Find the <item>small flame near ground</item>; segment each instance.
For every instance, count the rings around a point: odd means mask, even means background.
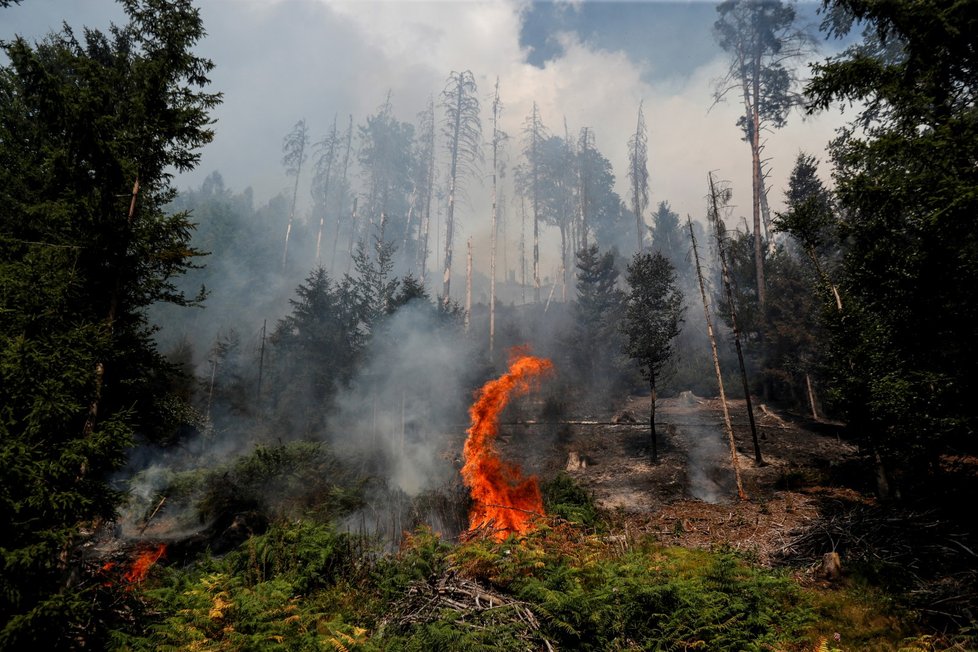
[[[526,394],[534,387],[541,377],[552,372],[553,366],[549,360],[528,355],[523,349],[516,349],[511,354],[509,371],[499,378],[488,382],[479,390],[475,403],[470,408],[471,426],[464,447],[465,463],[461,471],[464,484],[469,488],[474,505],[469,515],[470,531],[491,526],[495,540],[503,540],[510,534],[525,534],[533,528],[533,520],[544,515],[541,492],[535,475],[523,479],[519,466],[501,460],[494,444],[498,431],[499,416],[512,397]]]
[[[127,582],[131,584],[140,582],[144,580],[150,569],[166,552],[167,544],[161,544],[157,547],[143,550],[134,560],[129,570],[123,575],[123,579]]]

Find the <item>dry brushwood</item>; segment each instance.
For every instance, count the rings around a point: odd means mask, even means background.
[[[457,612],[454,624],[475,628],[483,628],[494,625],[507,625],[517,632],[520,639],[525,642],[528,650],[554,650],[553,645],[540,633],[540,625],[529,604],[491,590],[472,580],[459,576],[456,571],[450,569],[440,575],[411,585],[403,598],[392,606],[380,627],[380,632],[387,629],[404,630],[413,625],[433,622],[445,618],[446,610]]]
[[[791,532],[779,555],[781,562],[793,565],[806,565],[813,569],[818,567],[826,553],[838,551],[848,568],[856,564],[895,569],[899,576],[909,580],[911,587],[907,594],[916,608],[926,615],[965,624],[972,621],[978,610],[978,571],[974,566],[978,556],[973,541],[973,533],[962,531],[931,512],[883,510],[866,506],[844,508],[837,506],[824,510],[821,517]]]

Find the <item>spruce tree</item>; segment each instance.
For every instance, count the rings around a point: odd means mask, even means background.
[[[186,0],[125,0],[129,23],[104,32],[87,29],[81,40],[67,27],[32,45],[20,37],[2,45],[8,61],[0,70],[0,280],[0,517],[0,648],[56,648],[92,642],[93,632],[81,629],[92,604],[69,571],[82,525],[112,517],[118,500],[106,477],[123,462],[126,449],[137,437],[159,437],[180,418],[180,410],[165,397],[169,369],[153,342],[144,309],[160,300],[185,304],[193,301],[176,290],[173,279],[193,264],[188,215],[163,210],[172,199],[171,173],[196,166],[199,148],[212,139],[208,111],[219,102],[219,95],[203,92],[212,63],[190,51],[204,33],[198,11]]]

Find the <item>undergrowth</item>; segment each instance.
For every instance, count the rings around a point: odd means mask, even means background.
[[[659,546],[651,536],[623,542],[599,517],[588,496],[564,475],[544,487],[550,511],[561,504],[569,508],[525,538],[499,542],[478,538],[451,545],[426,528],[407,535],[398,553],[382,554],[364,538],[340,532],[332,525],[308,519],[277,520],[264,534],[252,537],[222,558],[204,555],[191,565],[155,568],[145,583],[126,593],[125,600],[138,603],[140,616],[117,628],[114,641],[117,650],[544,650],[548,648],[570,650],[781,650],[786,652],[963,649],[914,632],[911,614],[898,614],[884,592],[854,581],[830,589],[801,582],[788,572],[759,568],[730,549],[698,550]],[[461,581],[496,600],[490,608],[437,601],[447,583]]]

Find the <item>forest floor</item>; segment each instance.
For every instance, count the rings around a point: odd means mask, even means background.
[[[684,394],[677,398],[659,399],[656,413],[658,462],[652,463],[648,420],[649,397],[630,397],[618,412],[593,415],[552,425],[548,445],[527,447],[522,433],[535,424],[512,424],[502,429],[503,455],[531,456],[519,461],[545,479],[563,470],[591,492],[597,505],[636,534],[655,533],[664,543],[697,548],[725,545],[754,555],[767,566],[791,551],[792,535],[818,522],[820,502],[827,497],[857,503],[874,500],[834,481],[843,469],[858,463],[857,447],[840,438],[841,425],[754,407],[763,465],[756,465],[745,400],[728,401],[742,483],[748,500],[739,501],[720,401]]]
[[[764,566],[788,566],[800,572],[799,579],[826,587],[834,585],[823,573],[824,554],[838,552],[845,582],[849,572],[906,598],[905,604],[938,629],[968,628],[978,614],[978,532],[966,504],[978,495],[978,458],[944,458],[940,482],[918,501],[879,502],[867,480],[873,477],[856,445],[846,439],[842,424],[757,405],[753,406],[763,464],[756,464],[745,400],[728,400],[745,500],[738,498],[720,399],[703,399],[686,392],[678,397],[658,400],[656,413],[658,462],[652,463],[648,418],[650,397],[631,397],[615,412],[593,414],[552,423],[512,423],[501,430],[502,453],[545,479],[564,471],[589,491],[607,518],[627,538],[651,535],[662,544],[698,549],[733,548]],[[535,429],[547,435],[528,447]]]

